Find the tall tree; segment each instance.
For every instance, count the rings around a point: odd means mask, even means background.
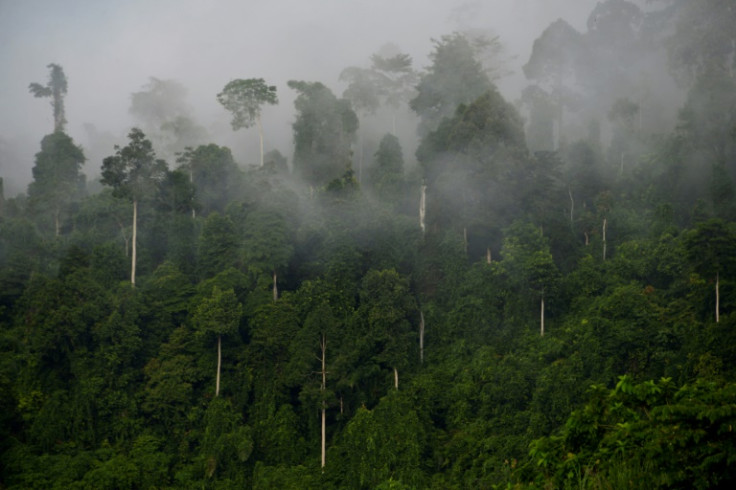
[[[131,284],[135,287],[136,269],[136,244],[137,236],[138,204],[145,197],[153,192],[158,184],[166,178],[167,166],[165,161],[157,159],[151,143],[140,129],[134,127],[128,135],[130,141],[128,145],[124,147],[115,146],[116,154],[103,159],[101,182],[105,185],[112,186],[114,197],[130,199],[133,205],[133,219],[131,273]]]
[[[37,98],[52,97],[51,105],[53,109],[54,123],[54,132],[63,131],[66,123],[64,104],[64,96],[66,95],[68,86],[67,79],[61,66],[53,63],[46,66],[50,69],[49,80],[45,86],[38,83],[31,83],[28,90]]]
[[[319,186],[343,175],[351,160],[351,145],[358,127],[358,119],[347,100],[337,98],[328,87],[319,82],[292,81],[288,81],[288,86],[299,93],[294,103],[297,113],[296,120],[293,124],[295,147],[293,164],[295,169],[310,185]]]
[[[382,198],[389,201],[395,201],[399,197],[404,174],[403,166],[404,162],[401,146],[397,137],[387,132],[381,140],[379,147],[375,154],[375,164],[370,175],[370,182],[375,192]]]
[[[279,212],[263,209],[259,209],[248,214],[244,222],[245,236],[243,247],[245,255],[245,261],[249,268],[259,276],[272,278],[272,292],[274,301],[278,300],[278,272],[287,266],[293,253],[287,221]]]
[[[81,198],[84,190],[85,178],[79,170],[86,159],[81,148],[75,144],[71,138],[60,130],[44,137],[41,143],[41,151],[36,154],[36,163],[32,170],[34,179],[29,185],[28,189],[29,203],[32,209],[51,213],[53,219],[55,236],[59,237],[61,226],[60,218],[72,202]]]
[[[417,316],[417,305],[410,293],[408,281],[391,268],[387,270],[371,270],[363,278],[360,291],[360,305],[356,314],[365,322],[366,332],[361,341],[364,347],[375,356],[374,361],[392,369],[394,377],[394,388],[399,389],[399,370],[408,367],[414,357],[409,354],[416,344],[414,332],[410,320]]]
[[[214,286],[209,296],[202,299],[199,305],[194,312],[192,321],[202,335],[215,335],[217,339],[217,363],[215,397],[219,396],[222,358],[221,346],[222,336],[234,333],[237,329],[242,313],[242,306],[234,293],[233,289],[221,290],[218,286]]]
[[[241,174],[229,148],[219,146],[214,143],[193,148],[189,147],[183,152],[178,155],[177,162],[182,170],[188,173],[190,179],[196,190],[196,198],[202,214],[206,218],[212,211],[224,212],[227,204],[235,198],[236,193],[240,190]]]
[[[511,282],[517,286],[518,293],[522,297],[530,292],[539,300],[540,314],[540,337],[545,335],[545,299],[549,298],[554,290],[558,279],[559,273],[551,255],[547,238],[543,236],[538,228],[531,224],[516,222],[508,229],[501,253],[503,258],[502,265]]]
[[[230,81],[217,96],[218,101],[234,116],[231,122],[233,130],[237,130],[241,128],[248,128],[256,124],[259,132],[260,148],[260,166],[264,164],[263,135],[261,120],[261,109],[264,104],[274,105],[278,103],[278,98],[276,92],[276,87],[267,85],[264,79],[260,78],[238,79]]]
[[[139,121],[142,128],[155,143],[160,152],[164,151],[167,158],[171,157],[175,154],[184,150],[186,146],[197,144],[204,141],[206,134],[206,130],[195,122],[191,115],[192,111],[186,100],[187,90],[182,84],[175,80],[150,77],[149,82],[138,91],[131,94],[131,103],[128,112]]]
[[[443,118],[452,116],[460,104],[468,104],[492,87],[492,83],[488,74],[479,60],[477,45],[460,33],[455,33],[434,41],[434,50],[430,57],[432,63],[427,72],[422,75],[417,86],[417,95],[409,103],[412,110],[418,114],[421,120],[419,131],[421,137],[437,128]]]
[[[736,231],[732,223],[727,223],[718,219],[711,219],[698,225],[685,236],[685,245],[688,256],[699,272],[713,281],[715,296],[715,322],[720,322],[720,282],[725,273],[730,272],[736,261]]]
[[[553,23],[534,41],[533,48],[529,61],[523,68],[525,76],[537,84],[535,102],[544,101],[544,108],[553,117],[545,118],[551,126],[552,138],[551,147],[538,148],[544,150],[555,150],[559,148],[559,142],[562,129],[564,109],[572,106],[576,95],[569,89],[573,84],[579,64],[585,59],[586,51],[582,35],[561,18]]]

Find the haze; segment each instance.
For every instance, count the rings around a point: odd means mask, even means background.
[[[226,0],[94,1],[0,0],[0,137],[0,173],[4,178],[7,197],[25,191],[41,138],[52,131],[52,115],[46,99],[35,99],[28,91],[29,82],[46,82],[49,62],[62,65],[70,83],[66,102],[69,135],[84,147],[88,160],[84,170],[90,180],[98,176],[101,158],[113,152],[112,147],[94,148],[85,124],[121,143],[134,121],[129,114],[130,94],[141,89],[152,77],[177,80],[187,88],[194,119],[209,130],[213,142],[232,146],[239,161],[247,158],[239,143],[249,135],[230,131],[228,115],[214,97],[232,78],[262,77],[279,88],[280,104],[263,117],[269,139],[265,144],[290,156],[294,93],[285,86],[288,79],[320,81],[340,94],[339,72],[347,66],[369,64],[369,56],[389,41],[413,56],[415,69],[426,67],[432,39],[458,30],[481,29],[500,36],[509,75],[498,82],[505,96],[513,99],[525,84],[519,67],[528,60],[534,38],[552,21],[561,17],[581,30],[594,2],[583,0],[528,0],[460,1],[379,0],[363,1],[326,0],[261,2]]]

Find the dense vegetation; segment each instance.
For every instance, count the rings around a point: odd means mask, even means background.
[[[416,75],[404,53],[376,54],[370,68],[349,67],[342,75],[350,85],[341,99],[321,82],[291,81],[296,92],[293,166],[277,150],[261,155],[262,165],[238,166],[228,148],[212,144],[184,146],[196,125],[178,113],[158,125],[178,154],[175,164],[159,158],[154,139],[138,128],[101,163],[101,192],[89,192],[81,170],[85,154],[64,131],[65,73],[54,64],[48,86],[31,84],[35,95],[54,97],[55,132],[42,138],[27,194],[0,200],[0,488],[440,488],[726,488],[736,480],[736,221],[736,77],[734,70],[736,8],[716,0],[669,2],[647,14],[624,0],[609,0],[596,6],[585,34],[558,20],[539,37],[524,72],[532,83],[516,105],[502,98],[480,56],[498,41],[478,42],[458,33],[436,40],[428,71]],[[233,130],[259,125],[264,104],[276,104],[275,88],[255,79],[232,81],[218,97],[233,114]],[[408,104],[419,119],[418,166],[412,166],[394,129],[396,113]],[[667,67],[679,107],[655,89],[663,82],[636,77],[636,63]],[[133,95],[137,111],[151,110],[169,84],[153,78],[149,90]],[[360,135],[361,121],[372,117],[385,125],[374,145]]]

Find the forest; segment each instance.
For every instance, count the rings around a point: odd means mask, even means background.
[[[73,81],[58,63],[48,64],[48,81],[30,83],[28,96],[50,101],[55,127],[40,139],[27,191],[0,198],[0,489],[352,489],[731,488],[736,480],[736,29],[736,4],[719,0],[658,0],[645,9],[625,0],[597,1],[582,33],[560,18],[538,34],[522,70],[527,83],[518,100],[507,100],[499,90],[501,39],[456,31],[432,40],[428,67],[415,67],[412,58],[392,44],[344,69],[339,80],[292,80],[282,89],[261,78],[235,78],[214,95],[237,134],[257,132],[259,144],[250,148],[253,164],[236,161],[230,148],[202,140],[198,122],[176,107],[183,88],[175,81],[153,78],[130,98],[130,112],[139,122],[121,144],[106,146],[94,179],[82,172],[88,152],[66,133],[65,96]],[[286,89],[293,95],[292,148],[264,149],[264,124]]]

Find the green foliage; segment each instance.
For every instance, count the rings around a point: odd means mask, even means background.
[[[426,73],[421,76],[417,88],[417,95],[409,103],[412,110],[418,114],[422,121],[419,129],[420,135],[424,135],[436,129],[444,117],[451,117],[455,112],[457,107],[462,104],[468,104],[493,87],[478,58],[478,52],[467,37],[457,32],[448,36],[443,36],[438,40],[433,40],[434,50],[430,55],[431,65]]]
[[[734,260],[732,75],[728,69],[732,45],[709,53],[710,39],[730,39],[720,20],[700,40],[684,35],[700,32],[709,11],[730,18],[721,3],[702,0],[640,10],[629,1],[609,0],[594,6],[585,34],[557,21],[539,38],[525,71],[538,84],[524,91],[518,110],[494,88],[480,56],[499,45],[458,33],[438,40],[414,101],[425,124],[415,166],[401,152],[415,143],[391,134],[365,145],[377,144],[374,167],[361,175],[350,166],[358,111],[393,109],[411,92],[411,59],[387,48],[371,58],[371,67],[345,70],[346,99],[338,99],[324,84],[291,81],[296,93],[294,174],[277,150],[266,165],[241,171],[229,149],[197,140],[179,85],[155,80],[134,95],[135,114],[155,138],[176,134],[180,168],[169,172],[142,131],[132,129],[128,145],[103,161],[102,191],[84,196],[79,168],[85,156],[62,131],[44,137],[28,193],[0,202],[0,488],[29,488],[727,488],[733,484],[736,455],[733,448],[736,360],[736,297]],[[666,64],[660,49],[672,34],[673,49],[692,48],[694,78],[679,118],[656,99],[671,88],[666,80],[629,75],[655,73]],[[137,289],[124,282],[136,244],[143,245]],[[256,123],[262,104],[237,106],[243,125]],[[420,225],[416,215],[420,196],[426,198],[427,219]],[[692,12],[692,32],[672,21]],[[54,210],[59,210],[58,237],[49,237]],[[275,92],[267,86],[260,96],[275,103]],[[140,206],[132,224],[128,198]],[[328,456],[321,466],[322,427]],[[38,86],[38,95],[54,95],[50,87]]]
[[[717,383],[703,380],[678,387],[668,378],[637,383],[627,376],[621,376],[615,388],[609,390],[597,385],[591,388],[588,401],[582,409],[574,411],[561,431],[553,436],[536,440],[531,447],[532,462],[541,468],[546,476],[538,481],[561,487],[571,484],[581,477],[598,479],[604,487],[620,473],[628,475],[627,486],[634,485],[638,488],[670,488],[674,487],[707,488],[728,485],[736,478],[730,468],[736,458],[732,435],[736,389],[732,383]]]
[[[128,136],[130,143],[124,147],[115,146],[116,155],[107,157],[103,161],[101,182],[105,185],[112,186],[114,197],[127,197],[133,201],[140,200],[155,189],[155,185],[163,180],[166,174],[166,165],[164,161],[156,159],[152,144],[141,130],[137,128],[133,128]]]
[[[201,334],[219,336],[232,334],[237,330],[242,313],[242,307],[232,289],[225,290],[221,290],[218,286],[214,286],[209,297],[203,298],[193,313],[192,321]]]
[[[278,98],[276,94],[276,87],[267,85],[264,79],[238,79],[230,81],[217,96],[218,101],[234,116],[231,122],[233,130],[250,127],[260,118],[261,108],[264,104],[274,105],[278,103]]]
[[[68,85],[67,79],[61,66],[53,63],[46,66],[50,69],[49,80],[45,86],[35,83],[29,84],[29,91],[36,97],[52,97],[51,105],[53,109],[54,123],[54,132],[63,132],[66,122],[64,104],[64,97],[67,93]]]
[[[294,103],[297,113],[296,120],[293,124],[295,148],[294,157],[294,170],[311,185],[319,186],[341,175],[350,162],[350,144],[358,128],[358,119],[347,100],[336,98],[330,89],[318,82],[288,81],[288,86],[299,93]]]
[[[41,151],[36,154],[35,165],[32,170],[34,179],[28,187],[29,207],[35,215],[46,214],[55,225],[55,232],[58,237],[60,231],[60,220],[62,215],[68,215],[72,203],[80,201],[84,195],[85,179],[84,175],[80,173],[80,169],[86,159],[81,148],[75,145],[72,139],[60,130],[44,137],[41,143]]]

